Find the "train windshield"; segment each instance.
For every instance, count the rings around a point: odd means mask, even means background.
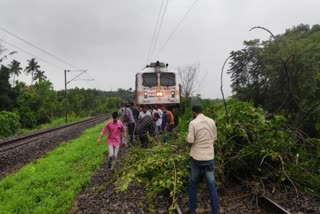
[[[144,86],[153,87],[158,85],[157,78],[157,74],[155,73],[143,73],[142,78],[143,76],[143,84]]]
[[[173,73],[160,73],[160,85],[163,86],[174,86],[176,84],[175,81],[175,74]]]

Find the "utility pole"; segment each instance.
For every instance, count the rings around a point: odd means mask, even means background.
[[[66,76],[67,71],[70,71],[68,70],[64,70],[65,82],[65,103],[66,101],[65,106],[65,122],[67,125],[68,121],[68,108],[67,93],[67,74]]]
[[[88,70],[64,70],[65,82],[65,103],[66,101],[65,106],[65,122],[68,123],[68,106],[67,91],[67,85],[81,75],[87,71]],[[80,71],[82,72],[69,81],[67,81],[67,72],[71,72],[72,71]]]

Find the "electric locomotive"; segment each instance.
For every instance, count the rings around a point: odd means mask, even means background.
[[[156,61],[158,62],[152,62],[139,72],[136,74],[135,85],[135,100],[137,105],[145,105],[149,106],[158,105],[163,105],[173,107],[171,108],[179,107],[180,103],[180,89],[175,72],[168,72],[168,64],[164,64],[163,62]]]

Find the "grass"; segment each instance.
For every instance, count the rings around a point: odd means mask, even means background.
[[[9,175],[0,181],[0,214],[13,213],[68,213],[73,206],[73,202],[82,188],[90,183],[90,178],[94,171],[102,165],[107,149],[105,144],[96,145],[96,141],[101,130],[105,124],[101,124],[85,131],[80,138],[70,141],[62,145],[55,150],[50,152],[44,157],[35,161],[24,167],[17,173]]]

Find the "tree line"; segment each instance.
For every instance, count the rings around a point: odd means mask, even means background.
[[[47,78],[44,71],[35,58],[29,59],[26,67],[22,69],[21,63],[16,60],[12,60],[10,64],[5,64],[6,58],[10,55],[14,54],[14,52],[4,55],[5,50],[0,45],[0,131],[0,136],[8,136],[13,135],[21,129],[33,129],[39,125],[52,122],[55,119],[64,117],[67,110],[68,116],[86,117],[109,112],[118,108],[121,102],[133,99],[133,93],[131,89],[119,89],[116,91],[103,91],[95,89],[86,89],[76,88],[67,90],[68,100],[65,99],[65,90],[55,91],[53,85]],[[26,82],[15,80],[23,72],[32,78],[29,86]]]
[[[320,102],[320,26],[319,24],[311,26],[303,24],[287,29],[284,34],[277,35],[273,35],[271,31],[262,27],[256,27],[252,30],[267,30],[271,35],[269,40],[263,41],[256,39],[248,41],[244,41],[244,49],[231,52],[231,59],[229,72],[232,82],[231,86],[235,97],[240,100],[253,102],[256,107],[260,106],[267,110],[270,116],[277,114],[283,114],[288,119],[288,123],[293,127],[301,130],[311,137],[319,137],[320,133],[320,114],[319,110]]]

